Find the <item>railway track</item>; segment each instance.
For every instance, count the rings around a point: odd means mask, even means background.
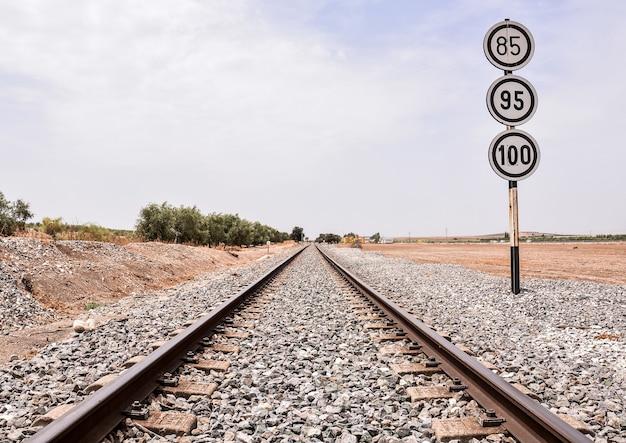
[[[219,441],[225,439],[244,441],[378,441],[385,436],[402,437],[415,436],[427,441],[482,439],[529,442],[589,442],[588,438],[529,397],[370,287],[323,253],[327,266],[312,246],[294,255],[176,335],[122,373],[102,382],[102,387],[28,439],[33,442],[122,440],[143,441],[152,434],[179,434],[182,441]]]

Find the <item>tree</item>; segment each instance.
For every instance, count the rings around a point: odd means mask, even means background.
[[[141,209],[139,218],[136,225],[136,233],[142,238],[148,241],[174,241],[178,238],[176,227],[175,209],[166,202],[160,205],[152,203]]]
[[[285,232],[281,232],[273,228],[269,228],[270,230],[270,241],[275,243],[279,243],[287,240],[291,237],[290,236],[289,234]]]
[[[254,222],[252,225],[252,244],[257,245],[263,245],[266,241],[270,241],[270,227],[263,225],[259,222]]]
[[[333,243],[339,243],[342,241],[342,237],[340,235],[329,233],[325,233],[327,234],[320,234],[316,240],[315,241],[319,243],[320,242]]]
[[[380,233],[376,232],[378,233],[373,234],[370,238],[373,243],[379,243],[381,238]]]
[[[19,229],[23,230],[25,227],[26,221],[33,218],[34,214],[30,210],[29,204],[20,199],[13,203],[12,211],[15,219],[17,223]]]
[[[15,226],[15,221],[12,216],[11,209],[11,203],[7,200],[2,192],[0,192],[0,234],[5,236],[10,235],[14,232]]]
[[[241,218],[236,214],[228,214],[214,213],[204,216],[196,206],[175,208],[165,202],[160,205],[152,203],[141,209],[136,225],[136,235],[147,241],[155,240],[188,243],[211,246],[221,244],[233,246],[254,245],[264,244],[268,241],[279,242],[286,240],[289,236],[259,222],[252,222]]]
[[[299,242],[304,239],[303,238],[304,234],[303,232],[303,228],[297,226],[292,229],[292,232],[290,236],[291,239],[297,242]]]
[[[226,228],[223,215],[217,213],[213,213],[205,217],[205,225],[208,232],[207,244],[210,246],[216,246],[222,243],[226,244]]]
[[[203,216],[201,213],[195,206],[191,208],[182,206],[179,208],[174,210],[174,216],[175,222],[174,228],[178,236],[178,240],[182,243],[192,243],[198,245],[207,243],[208,239],[208,231],[203,228]]]
[[[228,231],[227,236],[227,244],[231,246],[239,246],[250,245],[252,242],[252,224],[248,220],[242,219],[238,218],[233,224]]]
[[[14,202],[9,202],[1,191],[0,193],[0,235],[12,235],[18,229],[24,229],[27,220],[33,217],[28,204],[21,200]]]

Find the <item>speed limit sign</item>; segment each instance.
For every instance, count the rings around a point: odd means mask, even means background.
[[[488,155],[490,164],[495,173],[503,179],[511,181],[518,181],[526,178],[533,174],[539,165],[540,157],[540,153],[538,145],[535,139],[529,134],[523,131],[516,129],[511,130],[506,130],[498,134],[493,140],[490,145]]]
[[[504,76],[492,83],[487,94],[487,105],[490,113],[497,121],[506,125],[507,129],[496,136],[490,144],[488,154],[490,165],[496,174],[509,182],[509,211],[511,250],[511,278],[512,290],[515,295],[520,293],[519,239],[517,181],[527,178],[535,172],[540,160],[540,153],[537,141],[529,134],[514,127],[531,119],[536,109],[537,95],[533,86],[526,80],[511,73],[529,64],[534,52],[534,39],[528,29],[519,23],[507,19],[490,27],[483,41],[483,50],[489,62],[497,68],[504,70]]]
[[[490,28],[484,38],[483,47],[486,56],[490,63],[496,67],[505,71],[512,71],[520,69],[529,63],[534,53],[534,40],[532,35],[528,29],[522,24],[509,20],[505,20],[496,24]]]
[[[519,76],[513,75],[505,75],[492,83],[487,92],[487,106],[490,113],[497,121],[503,124],[511,126],[518,126],[530,120],[536,111],[538,98],[535,89],[529,81]]]

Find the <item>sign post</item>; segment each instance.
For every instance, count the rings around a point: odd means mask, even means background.
[[[513,294],[517,294],[521,293],[520,278],[519,237],[518,204],[517,181],[509,181],[509,211],[510,233],[510,255],[511,277],[511,286]]]
[[[506,19],[494,25],[488,30],[483,42],[484,53],[491,64],[504,71],[504,76],[493,82],[487,91],[487,107],[493,118],[506,126],[506,130],[498,134],[491,142],[488,154],[490,164],[495,173],[509,182],[509,209],[511,260],[511,287],[514,294],[520,294],[518,198],[517,181],[527,178],[537,169],[540,159],[540,151],[537,143],[531,135],[523,131],[515,129],[515,126],[523,124],[532,118],[536,110],[538,99],[537,94],[532,84],[522,77],[512,75],[512,71],[520,69],[528,64],[534,53],[534,38],[526,27],[519,23]]]

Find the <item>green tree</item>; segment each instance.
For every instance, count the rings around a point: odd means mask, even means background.
[[[233,246],[254,245],[264,244],[269,240],[275,242],[280,242],[285,240],[289,237],[287,233],[280,232],[275,229],[257,222],[253,222],[240,218],[238,214],[230,214],[212,213],[204,216],[196,206],[174,208],[165,202],[160,205],[153,203],[141,209],[136,225],[136,235],[147,241],[152,241],[156,240],[189,243],[201,245],[215,246],[221,244]]]
[[[33,218],[34,214],[30,210],[29,204],[20,199],[13,203],[12,210],[15,219],[17,223],[18,228],[22,230],[25,229],[26,221]]]
[[[11,207],[11,203],[7,200],[2,192],[0,192],[0,235],[7,236],[12,235],[15,229],[15,220],[12,215]]]
[[[380,233],[376,232],[378,233],[373,234],[370,238],[373,243],[379,243],[381,238]]]
[[[262,225],[259,221],[252,223],[252,244],[257,245],[261,245],[270,240],[270,227]]]
[[[289,234],[285,232],[281,232],[273,228],[269,228],[270,234],[270,241],[275,243],[279,243],[287,240],[291,237],[290,236]]]
[[[17,229],[24,229],[25,227],[26,221],[33,217],[28,204],[21,200],[14,202],[8,201],[2,192],[0,193],[0,235],[8,236],[14,234]]]
[[[303,228],[296,226],[292,229],[292,232],[290,236],[291,239],[297,242],[299,242],[304,239],[303,238],[304,234],[303,232]]]
[[[136,225],[136,230],[138,235],[145,240],[150,241],[176,241],[178,237],[178,232],[176,229],[176,224],[175,209],[170,205],[165,202],[160,205],[152,203],[141,209],[139,218]]]
[[[208,232],[207,244],[210,246],[216,246],[222,243],[226,244],[226,228],[224,219],[223,214],[213,213],[205,217],[204,224]]]
[[[222,219],[223,219],[224,227],[227,237],[228,233],[232,231],[240,220],[240,218],[238,214],[223,214]]]
[[[342,237],[340,235],[329,233],[325,233],[327,234],[320,234],[316,240],[314,241],[319,242],[333,243],[334,244],[339,243],[342,241]]]
[[[227,244],[231,246],[237,246],[250,245],[252,242],[252,225],[248,220],[238,218],[234,222],[230,227],[227,234]]]
[[[179,208],[174,210],[174,228],[178,236],[178,241],[182,243],[192,243],[197,245],[202,244],[206,244],[208,240],[208,231],[204,229],[203,218],[204,218],[202,214],[195,206],[191,208],[182,206]]]

